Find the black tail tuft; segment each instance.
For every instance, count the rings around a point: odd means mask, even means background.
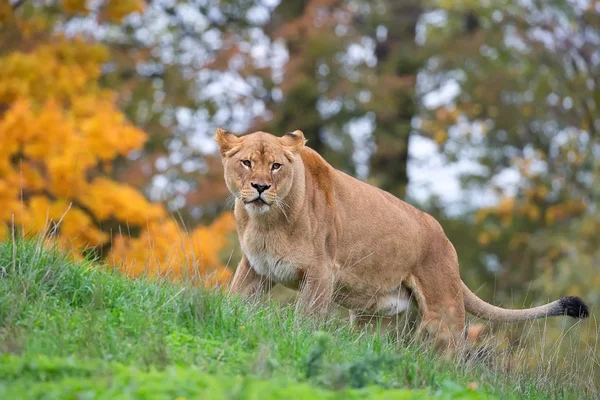
[[[568,296],[560,299],[559,303],[562,308],[561,313],[562,315],[566,315],[575,318],[587,318],[589,315],[589,311],[588,307],[579,297],[573,296]]]

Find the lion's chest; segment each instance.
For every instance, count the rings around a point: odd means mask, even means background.
[[[257,274],[268,277],[272,281],[286,285],[293,283],[298,280],[298,268],[294,265],[281,259],[277,256],[265,253],[261,254],[247,253],[246,255],[252,267],[256,272]]]
[[[287,286],[294,286],[300,277],[300,271],[296,263],[293,262],[293,257],[287,250],[287,246],[282,245],[281,241],[269,235],[245,235],[248,237],[241,241],[241,247],[251,266],[257,274],[267,277],[274,282],[283,284]]]

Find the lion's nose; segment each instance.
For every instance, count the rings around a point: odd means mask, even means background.
[[[263,184],[251,183],[251,186],[255,188],[259,193],[260,194],[265,191],[271,187],[271,185]]]

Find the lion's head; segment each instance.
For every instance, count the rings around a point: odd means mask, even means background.
[[[268,212],[274,203],[285,198],[290,191],[293,183],[295,155],[304,145],[306,141],[302,132],[298,130],[281,137],[277,137],[266,132],[256,132],[239,137],[219,128],[218,127],[215,139],[219,145],[224,167],[225,181],[230,192],[244,202],[246,210],[251,214],[262,214]]]

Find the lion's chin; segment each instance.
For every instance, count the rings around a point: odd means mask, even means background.
[[[250,202],[245,203],[245,208],[248,213],[252,215],[259,215],[267,213],[270,209],[270,205],[269,205],[263,201],[257,199],[257,200]]]

